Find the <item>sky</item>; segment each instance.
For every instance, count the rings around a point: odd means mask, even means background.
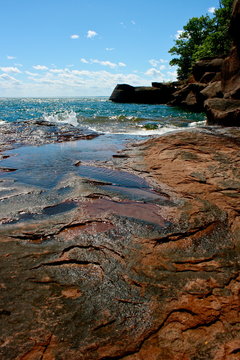
[[[0,0],[0,97],[52,97],[109,96],[117,83],[126,83],[136,86],[151,86],[151,81],[172,81],[176,79],[176,67],[172,67],[168,64],[172,57],[168,52],[183,27],[191,17],[212,14],[219,4],[219,0],[203,0],[199,1],[189,0],[123,0],[119,1],[109,0]]]

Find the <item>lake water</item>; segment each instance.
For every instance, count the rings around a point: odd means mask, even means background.
[[[109,161],[113,155],[123,148],[126,143],[138,140],[143,140],[150,136],[162,135],[168,132],[181,130],[185,128],[200,126],[205,124],[204,114],[197,114],[164,105],[122,104],[111,103],[106,97],[90,97],[86,98],[72,98],[32,99],[28,98],[16,99],[4,98],[0,99],[0,143],[9,146],[2,157],[0,168],[1,172],[1,177],[5,182],[8,178],[15,182],[48,188],[54,187],[61,179],[65,175],[72,172],[80,176],[106,181],[112,184],[113,180],[107,171],[99,168],[95,170],[83,164],[79,167],[74,166],[77,161],[88,163]],[[65,132],[77,135],[92,132],[100,136],[90,140],[60,141],[53,131],[60,125]]]

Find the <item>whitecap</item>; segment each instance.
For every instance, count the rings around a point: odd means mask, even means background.
[[[60,123],[71,124],[69,125],[77,126],[79,125],[77,117],[77,114],[73,111],[65,111],[63,112],[58,112],[50,114],[44,114],[43,117],[44,120],[49,122]]]
[[[202,120],[204,121],[198,121],[192,122],[188,124],[188,127],[196,127],[205,126],[206,124],[206,120]]]

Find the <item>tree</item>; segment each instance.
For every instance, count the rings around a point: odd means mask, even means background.
[[[231,42],[228,32],[230,22],[233,0],[219,0],[219,9],[215,10],[213,17],[207,15],[199,17],[194,17],[189,20],[187,24],[183,27],[183,31],[175,41],[175,45],[168,52],[177,56],[170,61],[170,65],[178,65],[178,79],[181,80],[187,79],[191,72],[192,67],[194,63],[202,58],[220,56],[227,54],[230,50]]]

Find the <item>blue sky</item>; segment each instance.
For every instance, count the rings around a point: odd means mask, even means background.
[[[176,68],[169,66],[170,55],[168,51],[174,44],[174,39],[190,17],[204,15],[218,6],[218,0],[203,0],[199,1],[189,0],[123,0],[119,1],[105,0],[0,0],[0,97],[33,97],[66,96],[109,96],[117,83],[128,83],[132,85],[150,85],[152,81],[168,81],[176,79]]]

